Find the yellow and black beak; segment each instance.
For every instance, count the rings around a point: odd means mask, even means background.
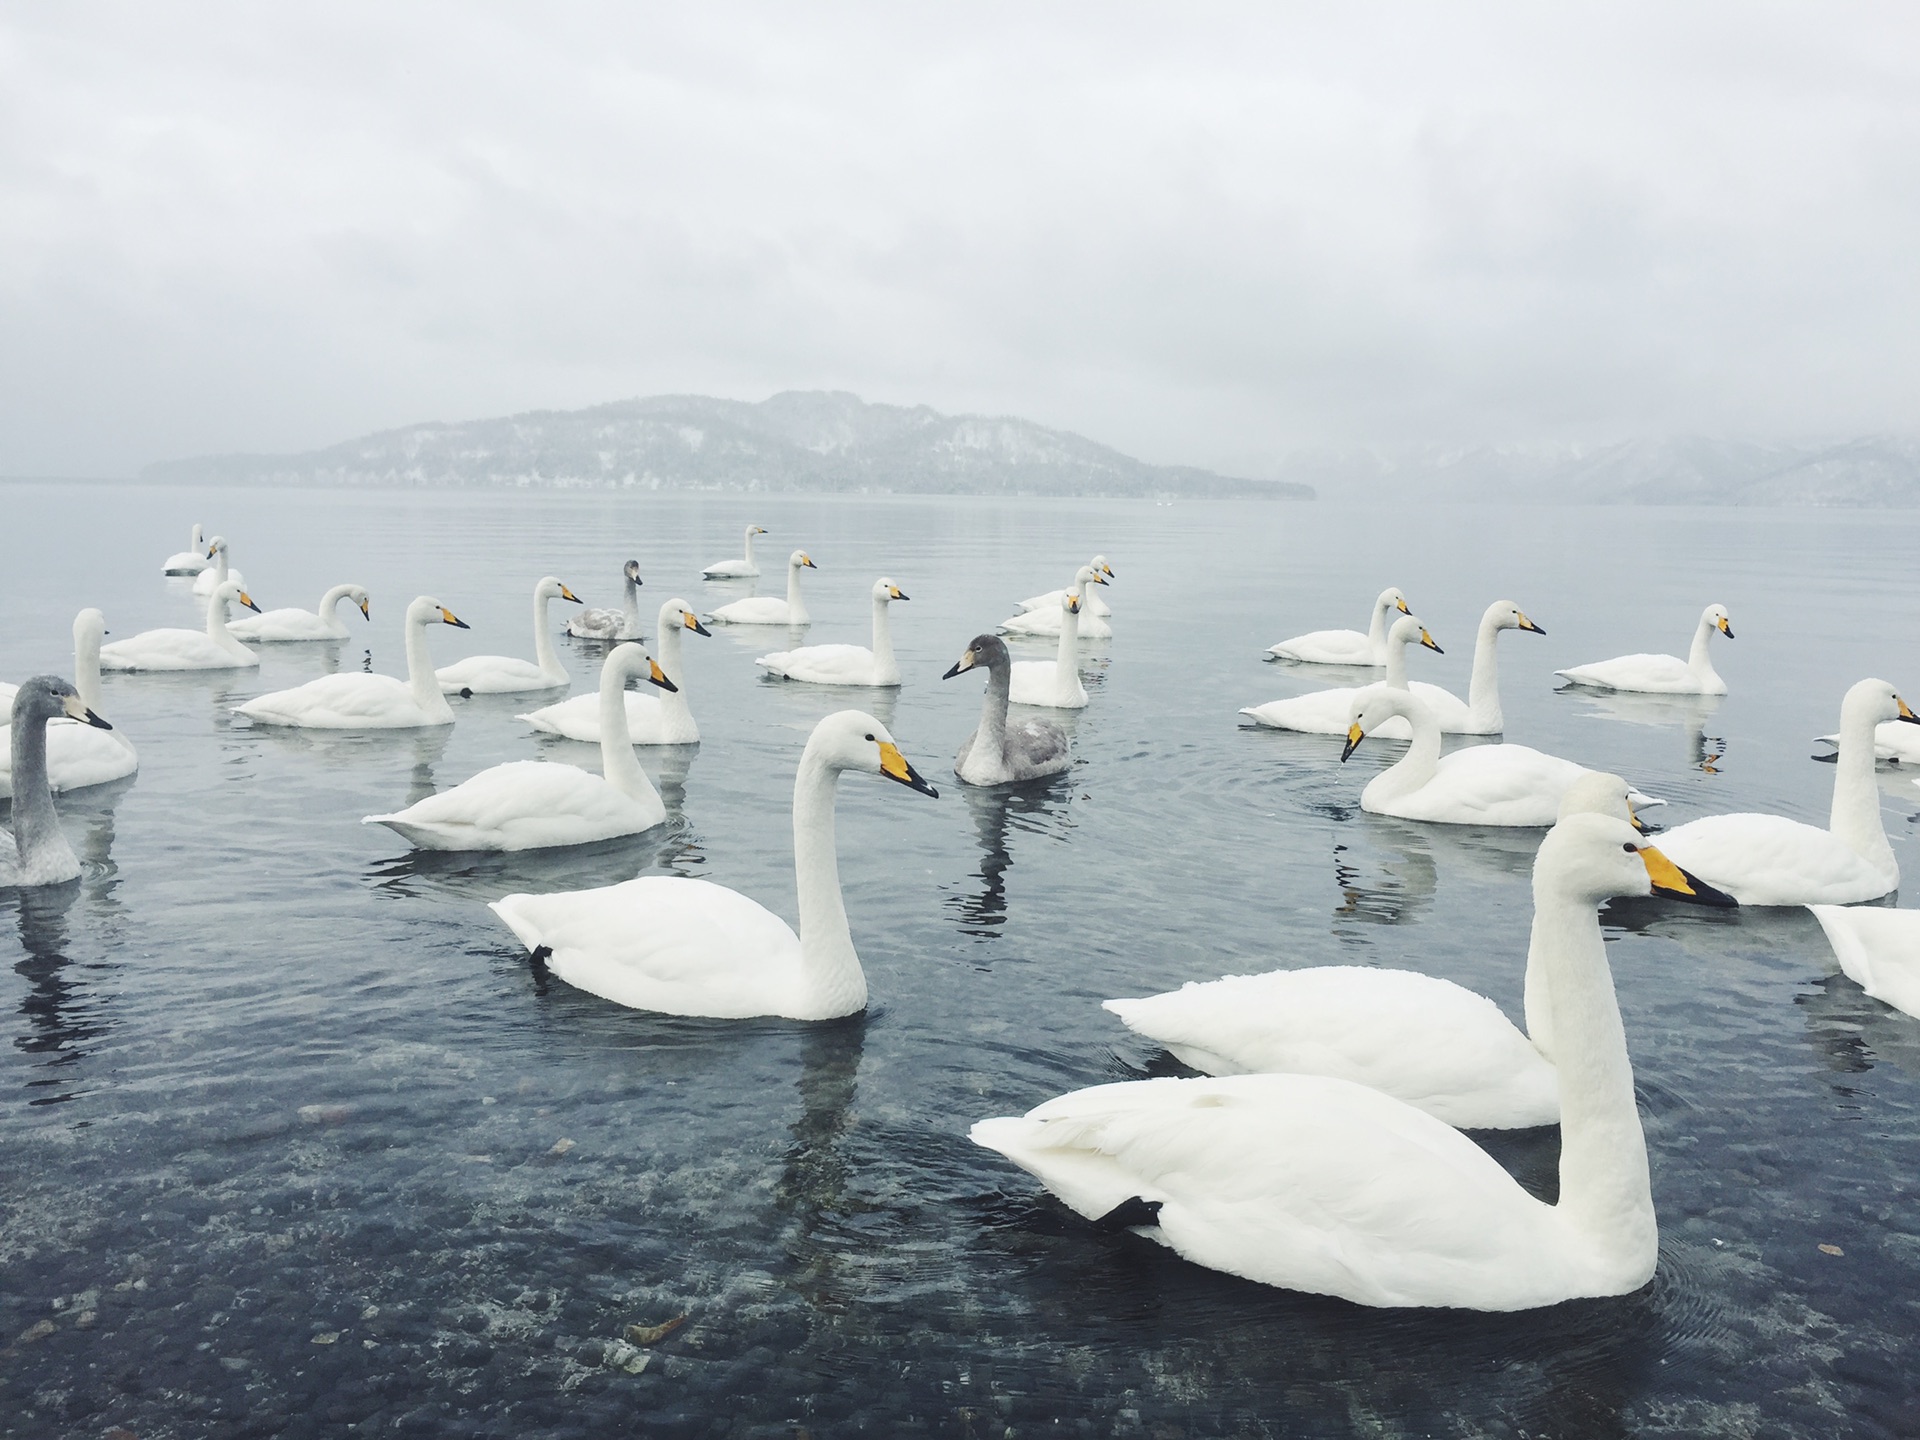
[[[898,586],[891,586],[889,589],[889,595],[892,600],[908,600],[911,598],[900,590]]]
[[[896,746],[887,742],[879,742],[881,761],[881,773],[886,777],[937,799],[939,792],[918,774]]]
[[[1365,737],[1365,733],[1357,721],[1350,725],[1340,759],[1344,763],[1355,751]]]
[[[1069,595],[1067,598],[1068,608],[1071,613],[1078,614],[1080,609],[1080,601],[1078,597]]]
[[[1633,810],[1629,803],[1628,811],[1629,822],[1636,832],[1644,836],[1653,833],[1652,827],[1648,826]]]
[[[1715,908],[1736,908],[1738,903],[1734,898],[1681,869],[1654,846],[1640,846],[1638,852],[1652,883],[1654,894]]]
[[[260,611],[260,607],[256,604],[246,592],[242,591],[238,595],[238,600],[246,607],[253,610],[257,613]]]
[[[358,606],[364,618],[370,621],[370,600],[362,600]]]
[[[1717,627],[1725,637],[1730,639],[1735,638],[1730,626],[1730,621],[1726,616],[1722,616],[1717,623]]]
[[[754,526],[753,529],[753,533],[758,534],[765,534],[772,533],[763,527]]]
[[[942,679],[952,678],[973,668],[976,663],[976,652],[970,648],[943,674]]]
[[[807,568],[820,568],[811,559],[810,557],[803,553],[801,559],[802,565]]]
[[[669,692],[678,692],[678,686],[667,677],[657,661],[649,657],[650,672],[649,677],[651,683]]]
[[[695,615],[690,612],[683,612],[683,617],[685,628],[693,630],[697,634],[710,637],[712,632],[705,627]]]
[[[1109,565],[1102,565],[1101,572],[1110,579],[1115,578],[1113,568]],[[1102,583],[1106,583],[1104,580]]]
[[[1531,621],[1522,611],[1518,617],[1518,627],[1523,630],[1542,635],[1546,634],[1543,628]]]
[[[216,545],[208,547],[207,558],[210,559],[216,555],[219,547]]]
[[[441,606],[440,615],[442,622],[453,627],[467,629],[472,628],[459,619],[447,608]]]
[[[1092,583],[1098,584],[1104,586],[1108,584],[1108,580],[1099,573],[1095,573],[1091,578]]]
[[[1401,614],[1408,615],[1412,614],[1407,602],[1403,597],[1396,602],[1396,607]]]
[[[68,718],[102,729],[110,730],[114,727],[86,706],[76,693],[63,699],[63,709]]]
[[[1445,654],[1442,648],[1433,639],[1429,633],[1423,628],[1421,632],[1421,645],[1437,653]]]
[[[560,598],[575,603],[583,603],[568,587],[562,584],[560,588]]]

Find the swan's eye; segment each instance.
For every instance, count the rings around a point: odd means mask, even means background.
[[[871,733],[867,733],[865,736],[866,741],[872,742],[876,739],[875,735]]]
[[[1632,843],[1625,843],[1622,847],[1624,853],[1634,854],[1638,853],[1639,847]]]

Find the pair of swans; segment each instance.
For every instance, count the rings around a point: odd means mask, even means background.
[[[229,567],[229,546],[224,537],[216,536],[209,542],[207,556],[210,563],[196,575],[191,593],[197,596],[208,596],[221,585],[231,580],[244,586],[246,580],[240,570]]]
[[[1050,612],[1058,608],[1066,591],[1054,590],[1019,601],[1016,609],[1022,612]],[[1116,578],[1107,557],[1097,554],[1086,567],[1102,577],[1099,583],[1105,584]],[[1111,609],[1103,599],[1096,595],[1086,598],[1085,613],[1103,619],[1110,617]]]
[[[1103,557],[1096,557],[1096,565],[1083,566],[1076,574],[1073,585],[1056,593],[1060,626],[1057,652],[1053,662],[1031,661],[1014,662],[1011,669],[1010,696],[1013,703],[1043,708],[1075,709],[1087,707],[1089,699],[1078,669],[1078,645],[1082,616],[1088,613],[1089,599],[1083,593],[1088,585],[1106,586],[1108,582],[1098,567],[1104,565]]]
[[[988,671],[980,722],[959,748],[953,768],[963,783],[986,786],[1029,780],[1058,774],[1071,766],[1071,745],[1063,728],[1050,721],[1033,718],[1012,722],[1009,718],[1013,663],[1006,644],[998,635],[982,634],[974,638],[958,661],[942,675],[946,680],[981,666]]]
[[[108,731],[112,727],[87,705],[75,687],[59,677],[41,675],[25,680],[13,694],[9,740],[10,773],[14,784],[11,808],[11,828],[0,827],[0,887],[33,887],[58,884],[78,878],[82,870],[60,826],[48,777],[48,722],[67,720]]]
[[[1367,631],[1331,630],[1311,632],[1282,641],[1268,648],[1267,653],[1276,657],[1306,663],[1377,667],[1387,664],[1388,615],[1396,610],[1403,616],[1411,614],[1407,601],[1398,588],[1390,587],[1381,592],[1375,601]]]
[[[197,576],[207,567],[207,560],[205,552],[206,542],[201,524],[195,523],[192,528],[190,543],[188,549],[169,556],[163,564],[163,576]]]
[[[774,676],[815,684],[876,687],[898,687],[902,680],[890,637],[889,612],[890,602],[910,600],[890,578],[883,577],[871,588],[872,612],[872,648],[841,644],[807,646],[757,657],[755,663]]]
[[[848,770],[876,774],[937,798],[937,792],[908,764],[885,727],[870,715],[848,709],[828,716],[816,725],[800,758],[794,786],[793,825],[799,927],[797,932],[763,906],[734,890],[703,880],[648,876],[605,888],[545,895],[511,894],[489,906],[534,956],[567,983],[619,1004],[665,1014],[732,1019],[765,1016],[821,1021],[855,1013],[866,1007],[867,985],[852,939],[838,876],[834,816],[837,779]]]
[[[419,850],[507,852],[588,844],[638,833],[663,823],[667,808],[636,759],[626,722],[625,685],[629,678],[640,678],[670,693],[676,688],[655,660],[636,642],[617,645],[603,663],[598,696],[602,775],[559,762],[521,761],[492,766],[448,790],[425,798],[397,813],[364,817],[363,823],[387,825]]]
[[[771,532],[756,525],[750,525],[745,528],[744,545],[745,554],[743,558],[714,562],[702,571],[703,578],[711,579],[734,578],[757,578],[761,573],[754,556],[754,538]]]
[[[710,621],[729,624],[807,626],[811,618],[803,600],[800,583],[800,571],[806,568],[819,568],[804,551],[796,550],[789,556],[787,594],[785,599],[761,596],[747,597],[717,608],[707,617]]]
[[[1711,664],[1710,643],[1715,633],[1734,639],[1728,613],[1721,604],[1708,605],[1698,622],[1687,661],[1660,654],[1635,654],[1554,672],[1574,685],[1618,691],[1673,694],[1726,695],[1729,688]]]
[[[258,667],[260,658],[231,634],[228,624],[229,605],[235,601],[258,613],[259,607],[235,580],[226,580],[209,595],[204,631],[164,628],[139,633],[127,639],[103,645],[98,650],[100,668],[112,671],[183,671]]]
[[[638,560],[628,560],[623,567],[623,604],[621,609],[588,608],[573,616],[566,625],[566,633],[577,638],[616,642],[642,639],[638,590],[642,583]]]
[[[255,723],[319,729],[382,729],[415,728],[452,724],[455,717],[434,672],[426,638],[427,625],[444,624],[463,629],[470,628],[433,598],[417,597],[406,611],[405,638],[409,679],[357,672],[328,675],[290,689],[261,695],[236,708]]]
[[[1632,1071],[1596,909],[1607,898],[1673,891],[1686,880],[1667,858],[1615,815],[1580,813],[1559,822],[1541,844],[1533,872],[1535,939],[1557,1070],[1561,1142],[1559,1202],[1535,1200],[1479,1146],[1441,1119],[1383,1092],[1335,1075],[1290,1073],[1152,1080],[1095,1086],[1052,1100],[1023,1116],[979,1121],[970,1138],[1027,1170],[1074,1211],[1109,1228],[1132,1228],[1202,1265],[1263,1283],[1378,1306],[1442,1306],[1507,1312],[1634,1290],[1651,1278],[1657,1262],[1658,1230]]]
[[[1089,564],[1080,568],[1073,584],[1065,590],[1053,591],[1019,602],[1021,612],[1002,622],[998,628],[1005,634],[1028,636],[1051,636],[1061,633],[1066,615],[1065,597],[1070,594],[1082,595],[1090,577],[1104,586],[1114,575],[1104,556],[1096,556]],[[1103,603],[1097,610],[1081,607],[1076,613],[1079,639],[1112,639],[1110,608]]]
[[[339,605],[350,600],[370,623],[370,598],[365,588],[351,583],[331,587],[324,593],[313,612],[294,607],[278,608],[232,622],[228,628],[230,634],[244,641],[263,642],[300,642],[348,639],[351,633],[338,614]]]
[[[82,789],[124,778],[138,770],[139,759],[134,747],[121,731],[70,718],[55,718],[46,729],[46,777],[51,790],[56,793]],[[82,704],[90,713],[100,711],[100,649],[106,630],[104,615],[96,608],[81,609],[74,621],[74,686]],[[10,755],[0,757],[6,768],[0,775],[0,799],[14,794]],[[9,711],[17,694],[16,686],[0,684],[0,705]]]
[[[1239,710],[1260,726],[1306,733],[1345,734],[1354,701],[1367,687],[1335,687]],[[1440,654],[1445,654],[1418,617],[1409,615],[1398,618],[1388,632],[1385,652],[1387,673],[1382,685],[1402,691],[1409,691],[1406,650],[1416,644]],[[1386,720],[1372,733],[1381,739],[1405,740],[1413,734],[1407,720],[1396,717]],[[1439,687],[1423,686],[1423,691]]]
[[[659,695],[624,692],[624,707],[630,743],[638,745],[675,745],[699,743],[700,734],[687,700],[681,641],[686,630],[704,636],[711,635],[682,598],[668,600],[658,612],[657,629],[661,667],[672,684]],[[582,695],[514,717],[540,731],[591,744],[599,744],[602,736],[600,699],[595,695]]]
[[[549,603],[556,598],[580,605],[579,598],[555,576],[546,576],[537,582],[533,590],[534,639],[536,659],[532,662],[508,656],[482,655],[468,657],[434,672],[441,691],[461,695],[522,693],[564,687],[571,679],[557,652],[548,622]]]

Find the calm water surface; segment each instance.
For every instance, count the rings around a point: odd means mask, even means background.
[[[1757,807],[1823,822],[1833,771],[1808,758],[1849,683],[1871,673],[1920,691],[1914,514],[1278,506],[786,497],[195,491],[10,485],[0,677],[67,669],[73,611],[99,604],[115,635],[200,621],[183,583],[157,575],[196,517],[225,534],[261,605],[308,605],[337,580],[370,586],[375,620],[338,646],[267,646],[261,670],[106,679],[103,710],[141,749],[136,779],[61,802],[86,878],[0,904],[0,1435],[323,1435],[1909,1435],[1920,1432],[1920,1027],[1842,979],[1810,917],[1619,904],[1605,915],[1644,1117],[1663,1238],[1659,1275],[1638,1295],[1517,1316],[1375,1311],[1235,1282],[1131,1237],[1095,1235],[964,1130],[1070,1088],[1168,1068],[1097,1003],[1242,970],[1327,963],[1410,965],[1485,991],[1517,1015],[1534,832],[1450,831],[1362,814],[1357,795],[1393,748],[1238,729],[1237,708],[1340,680],[1261,662],[1262,647],[1302,629],[1359,624],[1382,585],[1401,584],[1448,654],[1414,654],[1415,673],[1464,692],[1479,612],[1510,597],[1550,632],[1501,640],[1509,738],[1617,770],[1673,803],[1658,819]],[[252,730],[231,706],[335,668],[403,671],[401,611],[431,592],[474,626],[431,634],[436,656],[531,652],[528,592],[549,571],[594,603],[617,604],[620,563],[641,560],[646,615],[677,593],[704,609],[746,592],[696,578],[760,522],[771,557],[807,547],[813,641],[864,640],[871,580],[890,574],[913,599],[893,612],[906,683],[895,698],[769,682],[751,665],[784,631],[689,637],[686,669],[702,745],[641,753],[672,811],[660,833],[558,856],[410,858],[390,831],[357,823],[512,757],[597,762],[594,750],[532,736],[512,696],[465,701],[447,732],[346,737]],[[628,1012],[541,976],[483,906],[497,896],[673,871],[729,883],[793,918],[788,802],[794,762],[815,719],[849,703],[871,707],[943,793],[938,801],[855,775],[840,790],[841,869],[873,1008],[839,1025],[695,1022]],[[1033,790],[969,792],[949,767],[979,708],[979,680],[939,681],[969,639],[1098,550],[1113,557],[1116,640],[1090,646],[1071,777]],[[1738,641],[1717,648],[1728,700],[1604,704],[1553,692],[1552,668],[1638,649],[1682,651],[1707,601],[1729,605]],[[1528,1186],[1552,1194],[1557,1136],[1480,1137]],[[1895,769],[1882,778],[1889,835],[1911,875],[1919,792]],[[578,689],[592,685],[600,649],[562,641]],[[679,1330],[637,1347],[624,1334],[685,1316]]]

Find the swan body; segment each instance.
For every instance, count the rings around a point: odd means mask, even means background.
[[[209,543],[207,554],[210,563],[197,574],[191,592],[197,596],[210,595],[219,585],[231,580],[244,586],[245,578],[237,568],[229,569],[228,544],[224,537],[216,536]]]
[[[15,690],[9,727],[10,772],[15,784],[11,808],[11,828],[0,827],[0,887],[35,887],[62,883],[80,877],[82,870],[61,828],[47,774],[47,731],[49,721],[72,720],[105,730],[112,728],[85,704],[75,686],[57,677],[45,675],[30,678]]]
[[[1576,685],[1605,689],[1651,693],[1725,695],[1729,687],[1713,668],[1709,651],[1711,637],[1715,632],[1734,639],[1727,610],[1717,603],[1706,607],[1697,626],[1687,661],[1669,655],[1637,654],[1554,672]]]
[[[1483,735],[1501,734],[1504,729],[1504,715],[1500,700],[1498,673],[1498,641],[1501,631],[1513,629],[1544,635],[1544,630],[1528,618],[1513,601],[1494,601],[1484,612],[1477,634],[1467,702],[1440,687],[1422,682],[1413,682],[1409,689],[1423,698],[1435,715],[1443,733]]]
[[[1050,591],[1018,601],[1017,609],[1023,612],[1037,611],[1048,612],[1057,609],[1067,591],[1063,589]],[[1083,596],[1083,609],[1085,613],[1105,619],[1111,615],[1111,608],[1099,595]],[[1115,576],[1105,555],[1095,555],[1086,568],[1103,577],[1098,583],[1105,584]]]
[[[126,639],[101,646],[98,659],[102,669],[114,671],[174,671],[258,667],[259,657],[231,635],[227,625],[228,603],[236,601],[257,613],[258,607],[235,580],[227,580],[214,590],[208,600],[206,627],[203,631],[169,628],[142,632]]]
[[[1574,763],[1524,746],[1500,744],[1474,746],[1440,757],[1440,733],[1424,700],[1410,692],[1374,684],[1355,696],[1343,762],[1386,717],[1399,714],[1412,724],[1412,744],[1400,760],[1369,782],[1362,794],[1361,807],[1368,812],[1439,823],[1524,827],[1553,825],[1565,793],[1591,771]],[[1637,806],[1662,803],[1633,790],[1630,797]],[[1707,882],[1728,889],[1710,874],[1696,870]]]
[[[47,781],[54,794],[83,789],[120,779],[138,771],[138,754],[121,731],[68,717],[57,717],[48,722],[45,738]],[[75,691],[88,711],[100,710],[100,649],[105,630],[105,618],[98,609],[88,608],[77,613],[73,628],[75,647]],[[10,753],[0,759],[0,799],[13,795]],[[13,686],[0,685],[0,706],[9,712],[17,692]]]
[[[470,628],[431,597],[416,597],[406,612],[405,639],[409,678],[352,672],[324,676],[291,689],[261,695],[239,706],[236,711],[257,723],[324,729],[404,729],[453,724],[455,716],[434,674],[425,631],[427,624],[443,623],[460,628]]]
[[[1899,866],[1885,834],[1874,767],[1873,727],[1889,719],[1920,725],[1920,720],[1885,680],[1867,679],[1854,684],[1843,699],[1829,826],[1824,829],[1776,815],[1747,813],[1708,816],[1674,828],[1662,836],[1662,847],[1676,862],[1747,905],[1849,904],[1879,898],[1899,886]]]
[[[1090,583],[1107,584],[1104,572],[1111,573],[1102,557],[1095,557],[1094,562],[1079,569],[1072,584],[1064,591],[1049,592],[1055,602],[1048,606],[1030,608],[1022,601],[1022,611],[1000,624],[999,629],[1006,634],[1033,636],[1050,636],[1062,633],[1068,614],[1063,598],[1071,594],[1083,600],[1075,613],[1078,638],[1111,639],[1113,632],[1108,616],[1111,612],[1105,605],[1096,613],[1085,604],[1085,586]]]
[[[452,694],[499,694],[528,692],[562,687],[571,683],[569,675],[558,654],[548,623],[549,602],[556,598],[579,604],[579,599],[557,577],[547,576],[536,583],[533,593],[534,633],[536,661],[530,662],[513,657],[494,655],[470,656],[435,671],[441,691]]]
[[[1087,707],[1089,698],[1078,670],[1078,644],[1081,616],[1089,611],[1084,592],[1086,586],[1108,584],[1094,564],[1080,568],[1071,587],[1056,593],[1061,622],[1056,657],[1053,662],[1027,661],[1012,663],[1010,678],[1010,699],[1014,703],[1044,708],[1078,709]]]
[[[755,663],[770,673],[791,680],[828,685],[896,687],[902,683],[890,636],[889,609],[891,601],[909,599],[890,578],[881,578],[872,588],[872,649],[846,644],[818,645],[771,653],[756,659]]]
[[[1554,1206],[1533,1198],[1483,1150],[1445,1122],[1378,1090],[1327,1075],[1283,1074],[1154,1080],[1097,1086],[1054,1099],[1021,1117],[981,1121],[970,1137],[1016,1162],[1080,1215],[1135,1230],[1199,1264],[1267,1284],[1377,1306],[1519,1311],[1579,1297],[1626,1294],[1646,1283],[1657,1264],[1658,1229],[1624,1033],[1596,912],[1605,897],[1649,894],[1669,865],[1625,823],[1607,815],[1579,814],[1559,823],[1543,842],[1532,875],[1537,925],[1557,1041],[1561,1103],[1560,1190]]]
[[[754,537],[770,532],[756,525],[750,525],[745,529],[744,542],[745,554],[743,558],[716,562],[702,570],[703,578],[713,579],[728,578],[757,578],[761,573],[754,556]]]
[[[996,635],[984,634],[976,636],[960,659],[941,678],[951,678],[977,666],[986,666],[988,673],[979,725],[962,743],[955,759],[955,772],[964,783],[986,786],[1039,778],[1065,771],[1073,761],[1067,733],[1050,721],[1029,719],[1014,723],[1007,718],[1011,692],[1011,658],[1004,641]]]
[[[797,932],[754,900],[708,881],[648,876],[610,887],[557,894],[507,896],[489,906],[529,949],[565,982],[625,1006],[668,1014],[722,1018],[777,1016],[799,1020],[824,1020],[855,1013],[866,1007],[867,985],[851,937],[838,877],[834,827],[834,799],[839,775],[849,769],[878,774],[931,795],[936,793],[907,763],[880,722],[858,711],[841,711],[818,722],[803,752],[795,779],[793,823],[800,926]]]
[[[1268,648],[1268,654],[1300,662],[1370,667],[1385,665],[1387,657],[1388,613],[1397,609],[1402,616],[1412,614],[1405,598],[1397,588],[1389,587],[1377,597],[1373,607],[1368,631],[1330,630],[1311,632],[1282,641]]]
[[[1355,699],[1366,687],[1337,687],[1245,708],[1239,712],[1265,727],[1320,734],[1345,734],[1351,722],[1351,712]],[[1410,615],[1397,618],[1388,633],[1386,652],[1386,678],[1379,683],[1403,691],[1409,690],[1405,650],[1415,643],[1436,653],[1444,653],[1418,618]],[[1368,733],[1383,739],[1403,740],[1412,738],[1412,727],[1403,716],[1385,718],[1377,729]],[[1433,689],[1459,710],[1447,712],[1458,722],[1465,710],[1453,696],[1426,685],[1422,693]]]
[[[566,633],[573,637],[616,642],[642,639],[638,589],[642,584],[638,560],[629,560],[623,568],[624,603],[622,609],[588,608],[573,616],[566,626]]]
[[[1816,904],[1808,907],[1822,926],[1844,972],[1870,996],[1909,1015],[1920,1017],[1920,911],[1865,906],[1857,907]]]
[[[810,624],[810,614],[805,606],[800,587],[800,571],[805,568],[818,568],[804,551],[795,550],[789,558],[787,595],[785,599],[762,596],[744,598],[717,608],[707,617],[710,621],[727,624],[804,626]]]
[[[661,667],[672,684],[661,696],[629,692],[623,694],[629,742],[636,745],[674,745],[699,743],[699,730],[688,705],[680,639],[687,629],[704,636],[711,635],[683,599],[673,598],[660,607],[657,628]],[[602,737],[600,700],[597,695],[581,695],[517,716],[539,731],[597,745]]]
[[[1908,764],[1920,763],[1920,729],[1910,728],[1900,720],[1879,723],[1873,730],[1874,753],[1877,760]],[[1815,737],[1815,743],[1837,748],[1840,736],[1836,733]]]
[[[196,522],[192,528],[190,544],[187,550],[173,554],[163,564],[163,576],[197,576],[207,567],[207,560],[202,526]]]
[[[522,761],[493,766],[450,789],[425,798],[397,813],[364,817],[363,823],[387,825],[418,849],[446,851],[515,851],[588,844],[645,831],[666,820],[666,807],[636,760],[625,723],[624,686],[635,675],[669,691],[673,684],[640,645],[627,641],[614,649],[603,664],[600,686],[602,776],[558,762]]]
[[[229,627],[230,633],[243,640],[258,642],[298,642],[348,639],[350,633],[337,614],[340,602],[350,600],[359,608],[364,618],[370,621],[370,604],[368,592],[358,585],[342,584],[329,589],[312,612],[293,607],[277,609],[235,621]]]

